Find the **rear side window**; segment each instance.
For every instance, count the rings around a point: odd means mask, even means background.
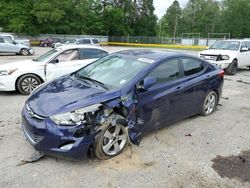
[[[201,61],[195,59],[189,58],[183,58],[182,60],[184,72],[184,75],[187,76],[195,74],[201,72],[204,68],[204,63]]]
[[[91,43],[90,39],[81,39],[80,41],[79,39],[79,44],[91,44]]]
[[[80,49],[80,59],[94,59],[103,57],[108,55],[108,52],[98,49]]]
[[[179,67],[179,63],[178,59],[172,59],[174,60],[169,60],[163,63],[154,69],[148,76],[151,77],[156,77],[157,79],[157,83],[162,83],[177,79],[180,75]]]

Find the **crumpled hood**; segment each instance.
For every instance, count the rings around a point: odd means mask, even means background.
[[[5,70],[14,69],[18,68],[16,69],[21,69],[26,68],[26,69],[30,67],[34,67],[34,65],[38,65],[45,64],[40,62],[35,62],[31,60],[23,60],[25,61],[20,61],[16,62],[8,63],[1,65],[0,66],[0,70]]]
[[[27,101],[27,103],[32,110],[37,114],[44,117],[48,117],[55,114],[67,112],[79,109],[90,105],[107,101],[116,98],[120,96],[120,90],[113,91],[104,89],[100,87],[93,85],[89,86],[81,80],[78,80],[68,75],[67,75],[46,84],[37,89],[29,98]]]
[[[211,55],[229,55],[229,57],[232,53],[233,54],[237,53],[237,51],[227,50],[221,50],[210,49],[202,51],[198,54]]]

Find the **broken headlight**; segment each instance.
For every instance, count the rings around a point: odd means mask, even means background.
[[[85,117],[86,113],[89,113],[97,111],[101,105],[102,104],[95,104],[90,106],[89,106],[73,111],[56,115],[50,117],[50,118],[55,124],[65,126],[69,126],[80,125],[85,121]]]

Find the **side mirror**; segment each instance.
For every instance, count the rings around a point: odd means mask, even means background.
[[[248,48],[246,47],[242,47],[240,51],[243,52],[249,51],[248,50]]]
[[[144,90],[144,91],[151,87],[153,85],[157,82],[157,78],[155,77],[146,77],[145,79],[140,82],[139,83],[137,87],[138,90]]]
[[[14,41],[11,43],[15,45],[18,43]]]
[[[50,61],[50,63],[55,64],[59,63],[59,60],[57,59],[52,59],[54,60]]]

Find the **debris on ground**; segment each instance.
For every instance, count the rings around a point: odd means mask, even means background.
[[[242,80],[238,80],[236,81],[242,83],[246,84],[250,84],[250,82],[247,82]]]
[[[229,98],[227,97],[221,97],[222,99],[229,100]]]
[[[36,152],[32,154],[29,158],[22,160],[21,161],[18,165],[17,163],[17,166],[21,166],[26,164],[29,163],[37,162],[38,160],[44,157],[44,152],[40,151],[36,151]]]
[[[225,177],[232,179],[233,178],[240,180],[244,182],[250,182],[250,150],[247,150],[243,151],[237,155],[233,155],[225,157],[221,156],[217,156],[216,158],[212,159],[213,164],[212,167],[220,176],[224,178]]]
[[[191,137],[193,135],[189,133],[189,134],[184,135],[187,137],[187,136]]]

